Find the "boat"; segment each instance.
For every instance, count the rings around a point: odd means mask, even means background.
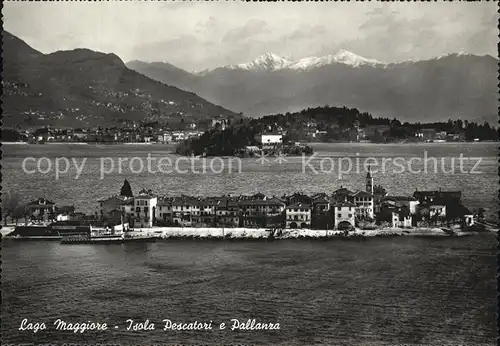
[[[148,243],[155,242],[159,238],[156,236],[131,235],[129,232],[121,232],[120,234],[106,233],[102,233],[98,231],[97,232],[74,234],[63,236],[61,240],[61,244],[112,244],[135,243]]]
[[[65,235],[84,234],[82,233],[90,234],[91,230],[91,225],[83,225],[77,222],[67,221],[59,221],[47,224],[38,224],[23,226],[16,226],[14,230],[4,237],[7,239],[20,240],[61,240]]]

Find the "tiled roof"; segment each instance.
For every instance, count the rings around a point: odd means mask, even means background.
[[[341,188],[336,190],[331,194],[336,195],[349,195],[353,194],[353,192],[346,188]]]
[[[363,191],[358,191],[354,193],[351,195],[354,197],[373,197],[373,195],[367,192]]]
[[[288,209],[311,209],[311,206],[308,204],[298,203],[294,203],[296,204],[291,205],[285,208]]]
[[[119,202],[123,202],[123,201],[127,200],[127,197],[119,195],[115,195],[113,196],[109,196],[111,197],[104,198],[98,201],[99,202],[106,202],[111,200],[115,200]]]
[[[414,197],[410,196],[386,196],[382,198],[382,201],[388,201],[386,200],[397,201],[416,201],[416,199]]]
[[[329,203],[329,200],[323,196],[320,196],[316,197],[313,201],[314,204],[319,203]]]
[[[51,201],[47,200],[44,198],[39,198],[38,200],[28,203],[29,206],[42,205],[49,205],[47,206],[55,205],[55,203]]]
[[[338,202],[340,203],[336,203],[335,202],[334,207],[356,207],[356,205],[352,203],[348,202]]]
[[[240,203],[239,204],[243,206],[246,205],[284,205],[285,203],[279,199],[277,198],[270,198],[272,199],[260,200],[246,200],[240,201]]]
[[[448,199],[452,199],[461,198],[461,191],[415,191],[413,195],[417,199],[425,197],[430,197]]]

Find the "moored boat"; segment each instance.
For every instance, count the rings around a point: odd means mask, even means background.
[[[7,239],[20,240],[60,240],[64,235],[85,234],[90,234],[91,230],[91,225],[82,225],[75,222],[63,221],[46,224],[21,226],[16,226],[14,230],[4,237]]]
[[[128,234],[127,232],[120,234],[111,234],[107,233],[103,234],[76,234],[64,236],[61,240],[61,244],[111,244],[134,243],[148,243],[155,242],[158,238],[155,236],[136,236]]]

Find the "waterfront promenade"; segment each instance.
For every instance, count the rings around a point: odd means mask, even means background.
[[[163,239],[267,239],[271,238],[276,239],[301,239],[305,238],[312,239],[344,237],[354,237],[358,236],[362,237],[391,236],[460,236],[473,235],[479,233],[472,231],[463,231],[458,228],[452,229],[444,229],[436,227],[426,228],[392,228],[390,227],[371,230],[364,230],[358,229],[348,232],[332,230],[292,229],[282,229],[274,230],[263,228],[213,228],[203,227],[199,228],[185,227],[155,227],[151,228],[139,229],[134,230],[149,236],[156,236]],[[496,230],[491,229],[485,232],[496,232]]]

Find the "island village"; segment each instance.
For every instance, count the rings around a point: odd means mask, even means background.
[[[481,212],[474,214],[462,204],[460,191],[415,191],[412,196],[389,195],[383,186],[375,185],[372,173],[367,170],[364,188],[354,191],[342,186],[329,193],[319,193],[312,195],[297,192],[289,195],[279,196],[267,196],[261,192],[251,195],[225,195],[217,197],[177,196],[159,196],[154,191],[144,189],[133,196],[129,182],[125,181],[119,194],[106,196],[95,202],[96,210],[91,215],[75,212],[75,207],[61,206],[42,197],[27,204],[26,225],[55,221],[58,225],[89,226],[93,229],[110,234],[129,232],[147,232],[161,238],[189,237],[198,238],[224,238],[315,237],[356,234],[395,234],[398,230],[407,234],[424,230],[440,230],[444,234],[453,234],[454,230],[474,229],[485,225]]]

